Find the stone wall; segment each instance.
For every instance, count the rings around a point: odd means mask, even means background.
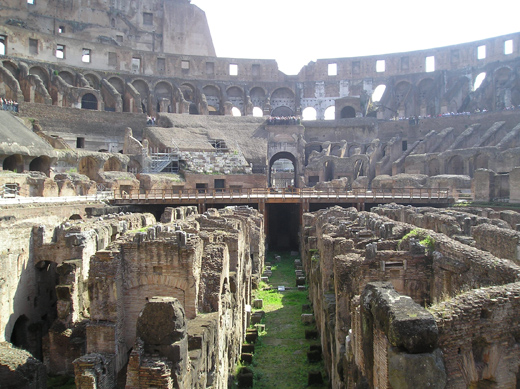
[[[172,223],[150,227],[145,231],[123,235],[104,250],[99,251],[91,257],[89,277],[90,320],[87,325],[86,355],[74,361],[76,382],[84,382],[91,368],[85,368],[85,358],[99,353],[113,357],[110,364],[102,364],[109,375],[115,376],[129,361],[127,380],[128,387],[141,387],[154,383],[159,386],[174,384],[183,387],[205,387],[212,384],[216,387],[226,386],[232,369],[238,358],[249,320],[246,308],[251,304],[251,290],[259,277],[263,264],[263,218],[253,209],[245,207],[231,207],[220,211],[211,210],[201,215],[192,215],[193,207],[187,212],[175,213],[175,219],[171,209],[162,221]],[[179,338],[177,345],[147,346],[155,341],[145,339],[139,323],[149,303],[157,300],[155,296],[173,297],[181,309],[186,321],[184,330],[188,336]],[[154,356],[159,348],[160,359]],[[133,349],[129,360],[127,352]]]
[[[510,284],[515,287],[520,279],[520,267],[509,261],[463,243],[466,237],[473,245],[478,238],[470,232],[490,226],[487,235],[497,231],[496,240],[502,232],[513,232],[507,222],[499,219],[501,213],[488,210],[479,214],[496,217],[491,219],[470,213],[389,205],[375,208],[374,213],[336,207],[304,215],[302,234],[301,253],[309,284],[309,293],[321,338],[323,355],[333,387],[364,385],[388,387],[420,387],[432,385],[458,387],[464,379],[467,386],[482,384],[488,380],[497,380],[502,387],[509,387],[518,369],[518,357],[505,340],[514,338],[512,325],[508,335],[503,334],[504,329],[495,329],[490,318],[503,312],[508,318],[516,315],[516,306],[490,296],[487,290],[495,288],[498,295],[513,296],[508,290]],[[438,346],[432,341],[428,357],[418,364],[414,352],[401,346],[396,348],[396,338],[390,327],[399,321],[395,317],[407,311],[396,303],[403,300],[415,301],[418,311],[405,317],[409,320],[429,315],[422,306],[434,313],[435,326],[439,326]],[[486,304],[498,301],[501,307],[484,312],[475,308],[485,320],[480,320],[476,330],[464,307],[473,308],[463,299],[465,295],[485,296]],[[472,339],[474,360],[460,356],[460,347],[454,339],[467,344],[461,331]],[[388,281],[396,294],[385,303],[382,290],[368,284],[375,281]],[[373,316],[380,308],[385,312],[378,320]],[[500,359],[501,354],[511,356],[511,363]],[[424,328],[420,326],[410,332],[419,335]],[[515,220],[515,215],[503,214],[506,219]],[[443,317],[455,323],[444,326]],[[424,374],[424,364],[433,367]],[[466,368],[471,370],[465,377],[461,372]],[[419,385],[414,379],[425,379]],[[444,233],[421,228],[433,228]],[[401,221],[416,222],[418,226]],[[445,367],[434,373],[443,363]],[[479,366],[486,366],[483,374]]]

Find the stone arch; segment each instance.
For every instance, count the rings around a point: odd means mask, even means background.
[[[206,98],[206,102],[207,102],[210,115],[220,114],[221,108],[220,104],[221,98],[221,93],[220,89],[216,86],[211,84],[203,87],[203,92]]]
[[[433,78],[428,77],[421,80],[418,84],[418,94],[417,98],[420,109],[420,115],[424,116],[426,115],[430,115],[434,116],[436,111],[435,108],[435,96],[436,98],[435,89],[435,83]]]
[[[333,145],[332,145],[330,153],[330,155],[340,157],[341,155],[341,149],[342,151],[341,145],[337,144]]]
[[[350,118],[354,118],[356,117],[356,113],[355,109],[351,106],[346,106],[342,108],[340,115],[341,119]]]
[[[100,165],[98,161],[92,157],[88,156],[80,159],[78,165],[78,173],[88,176],[91,180],[98,181],[99,179],[99,175]]]
[[[350,144],[348,148],[348,157],[350,157],[361,154],[363,150],[362,145],[354,143],[355,144]],[[358,152],[359,150],[359,154]]]
[[[99,90],[100,88],[100,86],[101,78],[96,75],[92,73],[88,73],[84,75],[84,77],[87,81],[92,89]]]
[[[17,64],[9,60],[6,60],[2,62],[4,68],[8,70],[17,80],[18,78],[19,70]]]
[[[231,86],[226,90],[227,100],[232,103],[233,106],[239,109],[242,114],[244,114],[244,90],[241,88],[237,86]]]
[[[141,164],[137,161],[133,159],[128,163],[127,170],[127,171],[132,173],[135,174],[141,173],[142,169],[142,168]]]
[[[352,181],[356,180],[359,177],[368,175],[368,166],[367,159],[364,155],[359,155],[354,158],[354,173],[352,179]]]
[[[294,111],[289,107],[285,106],[280,106],[276,108],[271,112],[271,116],[276,117],[283,117],[292,116],[294,115]]]
[[[428,169],[427,174],[430,176],[436,176],[441,174],[440,163],[438,159],[435,158],[428,161],[427,168]]]
[[[474,158],[473,168],[474,170],[481,169],[488,169],[489,167],[489,157],[487,154],[483,153],[478,153]]]
[[[125,84],[124,80],[119,77],[115,76],[113,76],[109,78],[108,81],[121,95],[124,95],[125,91]]]
[[[330,105],[332,106],[327,107],[324,112],[324,119],[327,120],[335,120],[335,109],[336,109],[335,105]]]
[[[393,95],[395,111],[399,114],[406,116],[410,115],[411,110],[410,101],[409,97],[412,92],[412,84],[407,81],[400,81],[394,88]]]
[[[288,108],[291,113],[287,115],[272,114],[272,116],[292,116],[295,110],[295,94],[293,90],[287,87],[282,87],[275,89],[271,95],[271,100],[270,98],[271,105],[273,112],[280,107]]]
[[[48,88],[49,82],[49,73],[47,70],[40,66],[34,66],[30,68],[29,73],[31,75],[37,75],[42,81],[45,87]]]
[[[190,83],[183,83],[180,87],[181,92],[184,99],[185,100],[190,103],[190,114],[192,114],[192,110],[196,110],[198,114],[198,109],[197,105],[198,103],[196,93],[196,88]],[[193,109],[192,105],[194,105]]]
[[[495,92],[495,109],[503,109],[511,105],[510,88],[510,78],[513,71],[508,67],[504,66],[495,70],[494,74]]]
[[[265,104],[266,100],[266,92],[264,88],[256,86],[258,87],[253,87],[250,91],[249,95],[253,106],[263,108]]]
[[[14,154],[4,159],[3,164],[3,170],[14,171],[12,172],[20,173],[24,171],[24,161],[22,155],[18,154]]]
[[[30,162],[29,167],[29,171],[37,171],[45,173],[48,176],[50,176],[50,171],[51,161],[49,157],[45,156],[41,156],[36,158],[35,158]]]
[[[85,93],[81,98],[81,109],[94,110],[98,110],[98,101],[95,95],[91,93]]]
[[[120,160],[115,157],[111,157],[104,163],[103,167],[103,171],[107,172],[110,171],[121,171],[122,165]]]
[[[139,92],[141,99],[141,107],[140,107],[143,113],[149,114],[151,113],[150,109],[151,107],[150,94],[150,90],[149,86],[147,82],[141,79],[137,79],[132,82],[132,86]]]
[[[276,153],[276,154],[272,156],[269,162],[268,181],[269,188],[270,187],[272,187],[272,174],[273,164],[277,161],[281,159],[287,159],[291,161],[293,165],[294,169],[294,185],[297,186],[297,173],[298,169],[297,164],[297,159],[292,153],[284,151],[282,152]]]
[[[72,86],[75,86],[75,78],[73,74],[69,71],[63,70],[64,71],[60,71],[58,74],[65,82]]]
[[[446,168],[446,173],[448,174],[463,175],[464,173],[464,162],[463,158],[459,155],[453,155],[448,161]]]
[[[316,120],[317,118],[317,112],[315,108],[313,107],[306,107],[302,112],[302,120]]]
[[[155,103],[154,107],[156,110],[156,112],[173,112],[172,102],[173,104],[173,85],[166,81],[162,80],[155,84],[154,89],[153,96],[154,94]]]
[[[22,314],[22,315],[18,317],[14,324],[12,332],[11,331],[10,342],[15,346],[27,350],[29,349],[28,328],[29,324],[29,320],[26,315]]]

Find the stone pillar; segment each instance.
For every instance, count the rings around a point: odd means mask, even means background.
[[[516,167],[510,172],[509,176],[510,194],[510,203],[520,203],[520,167]]]
[[[490,170],[486,169],[477,169],[474,174],[473,184],[474,200],[487,202],[491,200],[494,196],[494,187],[495,177],[496,173]]]

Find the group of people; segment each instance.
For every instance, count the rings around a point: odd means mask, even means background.
[[[147,116],[147,125],[156,125],[156,119],[155,117]]]
[[[301,119],[298,117],[294,116],[284,117],[286,116],[282,117],[269,117],[267,120],[267,124],[270,125],[292,125],[301,124]]]
[[[0,97],[0,109],[7,111],[18,112],[18,103],[15,101],[3,98],[4,97]]]

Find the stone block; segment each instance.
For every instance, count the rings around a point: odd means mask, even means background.
[[[253,300],[253,305],[252,303],[253,308],[257,309],[261,309],[263,306],[263,300],[261,299],[257,299]]]
[[[446,387],[447,379],[441,351],[438,349],[431,353],[410,354],[399,350],[392,346],[388,351],[388,379],[392,388],[436,388],[440,389]]]
[[[242,353],[254,353],[255,347],[255,345],[253,344],[243,344],[241,349]]]
[[[302,314],[301,315],[301,319],[302,323],[307,325],[310,324],[314,323],[315,319],[313,314],[304,313]]]

